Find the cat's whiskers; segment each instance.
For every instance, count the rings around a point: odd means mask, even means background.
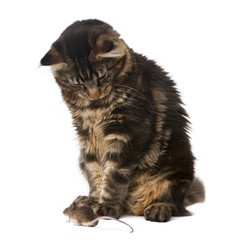
[[[113,95],[115,102],[116,100],[119,104],[119,102],[124,102],[124,105],[130,105],[129,101],[127,101],[127,98],[126,98],[121,95],[117,93],[116,94],[116,90],[114,93],[114,97]],[[132,102],[132,99],[131,100]]]
[[[145,96],[140,92],[136,89],[135,88],[123,85],[118,85],[120,84],[114,86],[117,86],[122,87],[127,89],[132,90],[140,95],[137,95],[142,99],[147,101],[153,110],[153,106],[146,96]],[[126,92],[124,93],[130,93],[130,91]]]
[[[117,91],[114,92],[114,95],[121,99],[123,102],[124,100],[124,104],[128,104],[129,105],[133,102],[134,102],[138,101],[134,98],[128,98],[127,95],[123,96],[122,93],[127,94],[131,93],[130,92],[124,91],[122,89],[121,93],[119,90],[117,94]],[[137,95],[139,98],[143,99],[145,98],[140,97],[142,96]]]

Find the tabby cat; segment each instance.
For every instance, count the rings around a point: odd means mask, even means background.
[[[66,211],[67,214],[79,205],[91,207],[97,215],[105,215],[119,218],[122,214],[137,215],[144,215],[145,220],[163,222],[167,221],[173,216],[183,216],[191,214],[185,209],[187,205],[204,200],[204,189],[202,184],[194,175],[194,157],[192,153],[188,133],[188,115],[182,106],[182,102],[176,89],[175,84],[156,63],[137,53],[127,46],[118,33],[108,24],[98,20],[84,20],[75,22],[67,28],[53,44],[51,48],[40,61],[43,66],[51,66],[52,72],[61,90],[63,98],[72,114],[73,122],[78,134],[81,154],[79,159],[80,167],[90,186],[89,196],[79,196]]]

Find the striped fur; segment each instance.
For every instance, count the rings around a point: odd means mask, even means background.
[[[155,221],[168,221],[172,215],[189,215],[184,205],[193,202],[203,201],[205,191],[201,188],[190,187],[195,181],[194,174],[194,157],[191,150],[188,134],[188,117],[183,107],[174,83],[156,63],[135,52],[127,46],[116,31],[109,25],[98,20],[86,20],[76,22],[67,28],[53,44],[50,51],[41,60],[42,65],[51,65],[53,74],[62,91],[62,95],[72,115],[73,123],[77,130],[81,153],[80,160],[80,167],[90,186],[89,196],[78,197],[74,202],[65,212],[69,213],[77,206],[90,206],[99,215],[107,215],[119,218],[122,214],[144,215],[146,220]]]

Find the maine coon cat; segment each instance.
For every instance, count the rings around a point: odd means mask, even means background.
[[[76,128],[80,143],[80,167],[89,184],[90,190],[88,196],[79,196],[64,213],[68,214],[79,206],[86,206],[92,208],[95,214],[111,216],[118,218],[123,214],[144,215],[146,220],[163,222],[167,221],[173,216],[182,216],[191,214],[184,208],[190,204],[204,200],[204,189],[202,184],[194,175],[194,157],[192,153],[188,133],[188,116],[182,105],[182,103],[174,83],[156,63],[137,53],[127,46],[120,36],[110,25],[98,20],[85,20],[75,22],[64,31],[41,60],[41,64],[45,66],[51,66],[52,72],[61,90],[63,98],[72,114],[73,123]]]

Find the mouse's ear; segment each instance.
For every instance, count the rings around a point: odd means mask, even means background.
[[[44,56],[41,60],[41,62],[40,60],[41,65],[46,66],[50,66],[52,65],[64,63],[63,59],[60,53],[53,47],[51,47],[51,48]]]

